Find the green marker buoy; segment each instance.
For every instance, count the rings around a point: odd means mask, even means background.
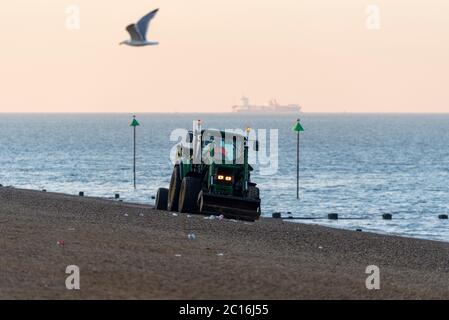
[[[133,167],[133,174],[134,180],[133,178],[134,184],[134,189],[136,189],[136,127],[139,126],[140,126],[140,124],[137,120],[135,115],[133,115],[133,119],[130,125],[132,128],[133,126],[134,136],[134,148]]]
[[[294,131],[297,133],[297,167],[296,165],[297,173],[297,189],[296,191],[297,199],[299,199],[299,136],[300,132],[304,131],[304,130],[300,123],[300,119],[298,117],[297,121],[292,129]]]

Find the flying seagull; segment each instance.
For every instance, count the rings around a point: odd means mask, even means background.
[[[144,16],[135,24],[131,24],[126,27],[126,29],[131,36],[131,40],[125,40],[119,44],[125,44],[131,46],[138,46],[157,45],[160,43],[156,42],[147,41],[146,36],[150,21],[155,17],[159,9],[156,9]]]

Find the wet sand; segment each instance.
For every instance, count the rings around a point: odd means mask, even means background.
[[[107,200],[0,187],[0,299],[324,299],[449,299],[449,243],[380,235],[286,222],[270,219],[262,219],[254,223],[226,220],[206,220],[203,216],[179,214],[157,211],[148,206],[122,203]],[[81,289],[69,291],[65,287],[65,270],[68,265],[79,265],[81,274]],[[380,290],[367,290],[365,285],[367,265],[377,265],[380,269]],[[190,241],[187,234],[195,234],[196,239]],[[64,245],[56,244],[63,239]]]

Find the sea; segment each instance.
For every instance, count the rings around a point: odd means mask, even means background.
[[[137,189],[133,188],[133,129],[130,125],[132,114],[0,114],[0,185],[75,194],[82,190],[86,196],[113,198],[117,192],[124,201],[152,204],[158,187],[167,187],[173,166],[170,156],[178,142],[177,133],[192,129],[193,122],[200,119],[204,128],[227,129],[244,129],[249,127],[261,142],[259,154],[263,153],[264,164],[258,157],[253,165],[252,180],[258,184],[262,201],[262,215],[270,218],[274,212],[281,212],[282,216],[301,219],[286,219],[292,223],[310,223],[338,228],[445,241],[449,241],[449,220],[438,219],[438,215],[449,214],[449,114],[300,114],[300,121],[304,129],[299,135],[299,200],[296,196],[297,133],[291,130],[298,118],[291,115],[212,114],[150,113],[136,115],[141,126],[136,127],[136,165]],[[338,213],[339,220],[328,220],[329,213]],[[392,220],[382,220],[382,214],[392,214]]]

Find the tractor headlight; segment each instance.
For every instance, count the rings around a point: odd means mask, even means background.
[[[222,175],[218,175],[217,179],[218,177],[218,180],[223,180],[224,178],[224,176]]]
[[[230,176],[226,176],[225,179],[227,181],[232,181],[232,177]]]

